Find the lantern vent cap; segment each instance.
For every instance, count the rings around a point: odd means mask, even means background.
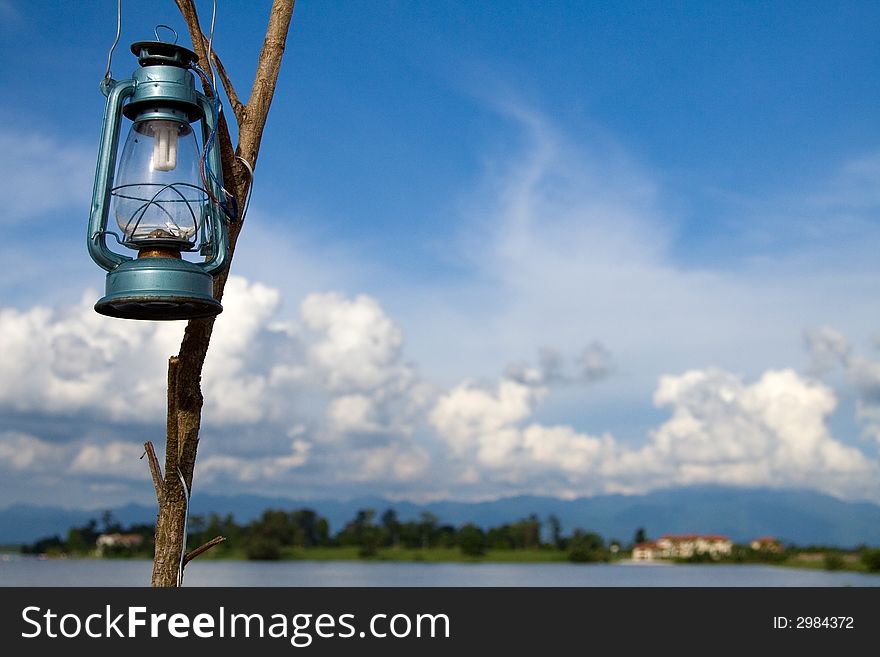
[[[138,57],[139,64],[144,67],[158,65],[175,66],[187,69],[198,62],[198,57],[195,52],[177,44],[160,41],[139,41],[131,44],[131,52]]]

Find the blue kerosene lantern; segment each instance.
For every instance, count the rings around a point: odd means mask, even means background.
[[[222,305],[213,297],[213,276],[227,264],[228,240],[224,215],[218,200],[224,195],[219,140],[213,138],[219,111],[217,100],[197,92],[192,71],[198,60],[195,53],[176,44],[157,41],[136,42],[130,47],[140,64],[130,79],[115,81],[107,77],[100,87],[107,97],[88,231],[88,250],[93,260],[106,271],[106,295],[95,304],[95,311],[113,317],[148,320],[172,320],[208,317],[221,313]],[[117,155],[123,115],[132,122],[117,165]],[[136,257],[117,253],[106,246],[109,235],[121,245],[137,252]],[[181,257],[184,252],[197,252],[205,258],[197,263]],[[201,145],[196,137],[196,123],[201,123]],[[107,227],[111,214],[117,226]]]

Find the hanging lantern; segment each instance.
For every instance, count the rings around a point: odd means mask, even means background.
[[[105,80],[101,87],[107,98],[89,223],[88,248],[92,259],[106,271],[106,295],[95,304],[95,311],[108,316],[132,319],[171,320],[207,317],[221,313],[222,305],[213,297],[213,276],[226,265],[228,246],[225,218],[217,200],[224,197],[219,141],[213,137],[218,118],[216,100],[197,92],[192,71],[198,56],[184,47],[156,40],[132,43],[131,49],[141,64],[129,80]],[[119,159],[117,155],[123,116],[132,122]],[[117,253],[107,246],[107,236],[113,237],[120,245],[137,252],[135,256]],[[183,258],[181,253],[199,253],[205,259],[198,263]],[[196,137],[196,124],[200,124],[201,145]]]

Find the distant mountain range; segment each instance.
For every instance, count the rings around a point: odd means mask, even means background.
[[[536,496],[520,496],[476,503],[449,501],[421,504],[389,501],[378,497],[364,497],[347,500],[299,500],[248,495],[232,496],[194,495],[190,514],[232,514],[238,522],[248,522],[270,507],[291,510],[309,507],[329,520],[333,532],[337,531],[361,509],[372,508],[380,515],[388,508],[394,508],[402,521],[416,519],[424,512],[432,513],[444,524],[460,525],[469,522],[485,527],[516,521],[535,513],[544,522],[551,513],[558,517],[566,534],[577,528],[597,532],[606,538],[629,542],[641,526],[652,539],[668,533],[710,533],[727,535],[736,542],[744,543],[758,536],[771,535],[783,541],[800,545],[828,545],[854,547],[861,544],[880,545],[880,506],[870,503],[844,501],[812,491],[727,488],[723,487],[689,487],[664,490],[637,496],[607,495],[569,500]],[[100,518],[101,511],[15,504],[0,511],[0,544],[26,543],[53,534],[65,535],[69,528]],[[112,510],[115,518],[123,524],[155,522],[155,507],[130,504]]]

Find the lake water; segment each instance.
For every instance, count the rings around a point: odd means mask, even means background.
[[[192,562],[186,569],[185,585],[196,587],[224,586],[287,587],[339,586],[366,587],[463,587],[744,587],[875,587],[880,586],[880,575],[795,569],[758,565],[744,565],[596,564],[494,564],[292,561],[272,562],[222,561]],[[152,562],[145,560],[41,559],[15,555],[3,555],[0,559],[0,586],[148,586]]]

